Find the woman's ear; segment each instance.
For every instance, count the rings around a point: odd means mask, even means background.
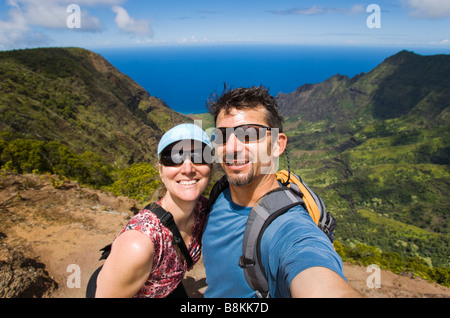
[[[164,176],[165,178],[163,171],[163,165],[159,163],[158,166],[159,175],[162,182],[164,183]]]

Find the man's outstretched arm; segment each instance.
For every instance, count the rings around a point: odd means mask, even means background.
[[[344,279],[332,270],[322,267],[311,267],[299,273],[292,281],[290,286],[291,298],[358,298],[363,296],[351,287]]]

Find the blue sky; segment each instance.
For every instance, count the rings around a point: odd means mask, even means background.
[[[342,1],[320,0],[311,1],[295,0],[258,1],[234,0],[221,1],[213,0],[149,0],[145,1],[129,0],[0,0],[0,50],[35,47],[58,46],[75,46],[93,49],[112,47],[156,46],[167,45],[277,44],[370,46],[423,47],[445,52],[450,51],[450,0],[398,0]],[[376,4],[380,9],[380,28],[368,28],[367,19],[374,11],[366,12],[369,4]],[[67,18],[76,11],[66,12],[69,4],[76,4],[80,10],[80,28],[68,28]]]

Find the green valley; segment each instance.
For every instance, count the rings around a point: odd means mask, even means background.
[[[446,278],[449,285],[450,202],[448,195],[450,188],[450,119],[449,115],[450,85],[450,56],[420,56],[410,52],[402,51],[386,60],[369,73],[356,76],[351,79],[345,76],[335,76],[317,85],[304,85],[291,94],[279,94],[277,98],[285,118],[285,131],[289,138],[288,146],[292,170],[302,176],[323,198],[329,211],[338,218],[337,239],[347,248],[363,245],[372,246],[385,253],[396,253],[406,262],[411,257],[423,265],[447,269]],[[407,266],[398,271],[408,271]]]
[[[150,194],[142,195],[144,189],[152,192],[160,186],[160,182],[151,182],[142,188],[139,187],[149,178],[153,181],[157,175],[155,154],[158,142],[164,132],[177,123],[192,121],[191,119],[170,109],[161,99],[152,96],[130,78],[120,72],[106,60],[96,53],[78,48],[44,48],[40,49],[17,50],[0,52],[0,165],[3,170],[21,173],[47,173],[60,175],[94,187],[106,187],[117,194],[125,194],[145,201]],[[140,182],[129,181],[137,175],[141,178]]]
[[[324,200],[327,208],[338,220],[335,247],[345,261],[363,264],[376,264],[395,272],[411,272],[450,287],[449,231],[450,185],[450,55],[422,56],[404,50],[386,60],[370,72],[352,77],[336,75],[319,84],[306,84],[289,94],[278,94],[277,99],[285,120],[284,129],[289,138],[288,147],[291,169],[305,180]],[[50,48],[0,52],[0,167],[3,172],[55,174],[55,187],[65,177],[93,187],[106,189],[116,194],[148,202],[156,194],[161,185],[156,167],[156,147],[164,131],[178,123],[200,119],[205,130],[214,124],[209,114],[198,114],[187,117],[172,110],[160,99],[150,94],[96,53],[78,48]],[[281,158],[281,168],[287,168],[286,155]],[[215,169],[214,182],[222,171]]]

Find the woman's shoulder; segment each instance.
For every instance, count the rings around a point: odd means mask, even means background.
[[[154,249],[153,243],[145,234],[140,231],[125,231],[115,240],[114,245],[115,249],[122,249],[122,255],[142,255],[144,256],[153,255]]]
[[[139,221],[149,222],[153,223],[158,221],[159,220],[155,213],[151,210],[149,206],[147,206],[142,209],[130,219],[130,223],[134,223],[133,224],[140,222]]]
[[[155,214],[153,211],[151,211],[150,205],[148,205],[142,209],[135,215],[131,218],[125,227],[122,233],[128,230],[135,230],[143,233],[150,237],[156,232],[161,232],[161,222],[159,218]]]

